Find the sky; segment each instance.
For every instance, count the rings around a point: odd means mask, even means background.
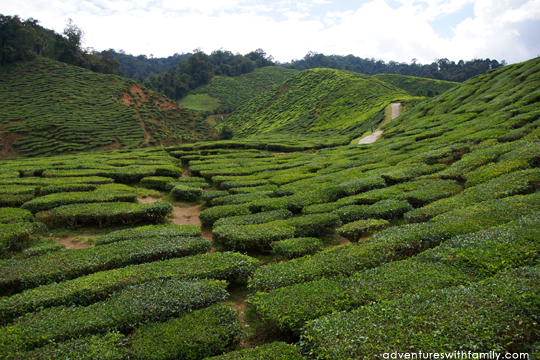
[[[510,64],[527,60],[540,55],[540,0],[291,0],[49,0],[0,0],[0,14],[38,19],[41,25],[61,33],[70,19],[85,32],[83,46],[99,51],[108,49],[123,50],[128,54],[161,57],[201,50],[208,54],[219,49],[244,54],[260,48],[281,63],[303,58],[310,51],[327,55],[348,55],[409,63],[414,59],[420,63],[430,63],[439,58],[445,58],[454,61],[482,58],[505,60]]]

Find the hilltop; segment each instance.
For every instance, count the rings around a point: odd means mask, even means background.
[[[448,81],[440,80],[411,76],[392,74],[378,74],[373,77],[386,82],[406,91],[413,96],[425,96],[432,97],[440,94],[456,86],[462,85],[460,83]]]
[[[269,90],[297,74],[299,70],[294,70],[276,66],[269,66],[257,69],[254,72],[234,77],[218,76],[212,78],[210,84],[200,87],[194,90],[188,95],[179,101],[179,104],[186,108],[203,111],[214,111],[218,112],[229,113],[238,108],[246,102],[254,98],[263,92]]]
[[[128,149],[162,144],[169,145],[180,143],[184,140],[199,140],[210,139],[216,136],[215,131],[201,116],[179,106],[162,95],[151,91],[133,81],[113,75],[98,74],[91,71],[45,58],[37,58],[36,60],[15,64],[1,68],[0,101],[3,105],[0,111],[0,136],[2,140],[1,157],[50,155],[68,152],[96,149]]]
[[[357,124],[362,124],[393,102],[413,99],[408,93],[388,83],[369,76],[350,72],[328,69],[310,69],[299,73],[277,87],[262,94],[244,105],[230,115],[220,125],[227,125],[236,131],[235,136],[241,138],[270,132],[281,133],[335,133]]]

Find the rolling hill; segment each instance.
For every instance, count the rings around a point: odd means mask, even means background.
[[[363,123],[368,119],[385,108],[391,103],[397,101],[412,100],[411,96],[403,90],[385,82],[368,76],[350,72],[328,69],[311,69],[299,73],[277,87],[262,94],[244,105],[227,117],[219,126],[227,125],[235,130],[235,136],[240,138],[272,132],[277,133],[334,133],[359,123]]]
[[[378,74],[373,76],[378,79],[386,82],[406,91],[413,96],[431,96],[438,95],[456,86],[462,85],[460,83],[419,77],[393,74]]]
[[[271,89],[295,75],[298,71],[276,66],[270,66],[257,69],[253,72],[235,77],[219,76],[212,78],[211,83],[198,88],[184,98],[180,100],[179,104],[186,108],[202,111],[213,111],[229,113],[236,109],[246,102],[254,98],[263,92]]]
[[[0,101],[3,105],[0,111],[0,136],[3,145],[0,152],[2,158],[20,155],[29,156],[51,155],[68,152],[83,151],[94,149],[110,149],[135,148],[163,144],[170,145],[180,143],[184,139],[197,140],[210,139],[216,135],[212,127],[200,116],[141,86],[133,81],[112,75],[97,74],[88,70],[43,58],[39,58],[33,61],[11,65],[1,68]]]

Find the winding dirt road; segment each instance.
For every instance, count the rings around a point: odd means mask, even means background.
[[[357,144],[367,144],[375,142],[380,136],[383,132],[384,131],[379,130],[374,132],[370,135],[364,137],[359,140]],[[395,103],[391,104],[392,113],[391,118],[392,120],[399,116],[400,112],[400,103]]]

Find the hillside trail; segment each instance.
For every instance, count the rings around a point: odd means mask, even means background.
[[[382,130],[379,130],[374,132],[370,135],[364,137],[359,140],[357,144],[367,144],[375,142],[380,136],[383,132]],[[391,106],[392,113],[391,116],[391,120],[395,119],[400,113],[400,103],[392,103]]]

